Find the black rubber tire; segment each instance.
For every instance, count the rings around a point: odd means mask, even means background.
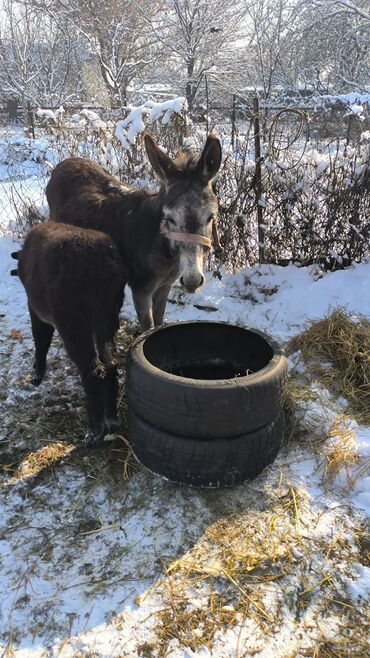
[[[131,407],[129,413],[128,436],[134,453],[139,462],[152,472],[175,482],[203,488],[223,488],[235,486],[260,474],[265,467],[273,462],[279,450],[283,436],[284,424],[282,413],[268,425],[248,434],[237,437],[225,439],[218,438],[201,440],[179,436],[157,429],[138,417]]]
[[[127,369],[128,377],[127,389],[129,405],[139,417],[155,427],[177,435],[201,438],[220,438],[237,437],[265,426],[278,416],[283,405],[287,375],[287,359],[275,341],[262,332],[222,322],[179,322],[146,332],[139,337],[130,350]],[[206,350],[210,342],[210,349],[227,351],[228,345],[225,341],[236,335],[244,346],[244,334],[258,345],[250,357],[259,360],[258,349],[265,349],[272,355],[266,366],[250,375],[227,379],[194,379],[171,374],[153,364],[158,356],[147,358],[148,346],[153,345],[155,336],[155,355],[165,351],[166,332],[172,328],[172,334],[178,338],[178,350],[187,349],[191,356],[196,346],[189,339],[204,326],[202,349]],[[184,339],[190,331],[187,347]],[[238,351],[237,343],[233,350]]]

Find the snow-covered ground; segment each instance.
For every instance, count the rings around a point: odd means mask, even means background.
[[[325,477],[326,432],[335,418],[345,414],[345,400],[335,400],[320,384],[311,380],[313,396],[302,409],[301,426],[322,440],[322,453],[293,438],[282,450],[276,461],[255,480],[228,491],[202,491],[174,485],[137,467],[125,480],[125,451],[116,443],[96,452],[83,449],[76,439],[83,423],[82,392],[75,371],[57,340],[51,350],[47,378],[37,390],[31,387],[28,377],[32,364],[32,342],[25,295],[19,280],[8,273],[14,265],[10,256],[17,244],[5,229],[0,241],[0,555],[0,646],[4,656],[76,658],[80,656],[178,658],[279,658],[315,656],[365,657],[370,581],[366,519],[370,509],[370,428],[345,419],[356,443],[358,462],[340,471],[332,481]],[[209,274],[204,288],[194,296],[184,295],[175,286],[167,306],[166,321],[194,319],[226,320],[262,329],[284,344],[314,320],[326,316],[335,306],[344,306],[350,314],[370,316],[370,262],[318,278],[315,268],[259,266],[232,275],[224,273],[221,281]],[[129,292],[122,313],[122,326],[130,328],[135,315]],[[291,372],[307,373],[298,352],[290,358]],[[47,448],[56,456],[35,474],[35,467]],[[9,213],[1,217],[3,227],[9,223]]]

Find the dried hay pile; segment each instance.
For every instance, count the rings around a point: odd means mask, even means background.
[[[232,632],[237,641],[236,658],[249,655],[249,638],[255,652],[263,648],[288,618],[306,635],[305,650],[300,654],[312,658],[346,658],[350,657],[363,658],[366,654],[366,636],[367,620],[348,598],[342,580],[345,573],[345,564],[358,559],[357,549],[340,526],[334,527],[332,535],[324,536],[316,530],[321,521],[312,513],[310,499],[304,491],[294,487],[282,477],[268,500],[262,501],[261,508],[246,510],[221,518],[207,528],[196,545],[179,559],[163,564],[165,577],[153,586],[161,591],[164,606],[157,612],[156,644],[141,647],[145,656],[165,658],[173,641],[194,651],[206,647],[211,654],[216,637]],[[335,638],[324,631],[326,621],[337,615],[342,621]],[[147,592],[135,601],[140,606],[148,596]],[[292,658],[297,655],[288,645],[286,656]],[[317,642],[317,630],[322,622],[321,641]]]
[[[298,443],[305,447],[309,447],[323,467],[322,472],[322,485],[326,488],[328,483],[333,481],[341,470],[345,469],[348,488],[352,487],[358,477],[362,476],[369,467],[368,460],[359,461],[358,446],[352,418],[364,425],[370,425],[370,321],[362,316],[351,316],[342,308],[336,308],[324,319],[313,322],[303,333],[292,339],[287,350],[291,354],[299,351],[305,363],[305,370],[300,369],[292,375],[288,382],[285,401],[286,422],[285,441],[287,447]],[[320,419],[320,409],[322,416],[322,423],[311,430],[307,428],[307,423],[302,423],[302,410],[317,408],[316,417]],[[336,409],[335,415],[332,408],[325,414],[329,401],[326,396],[330,396]]]
[[[349,402],[349,411],[362,423],[370,426],[370,321],[364,316],[351,316],[342,308],[337,308],[324,319],[314,322],[310,327],[291,342],[290,350],[300,349],[304,359],[314,375],[330,390],[336,395],[345,397]]]

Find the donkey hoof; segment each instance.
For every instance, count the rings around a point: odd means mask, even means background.
[[[95,434],[92,430],[88,430],[85,435],[83,441],[84,441],[84,445],[89,448],[93,448],[98,447],[99,441],[102,437],[101,433]]]
[[[41,377],[36,376],[31,379],[31,384],[34,386],[38,386],[40,385],[42,381],[42,377]]]
[[[118,433],[120,429],[120,422],[116,419],[106,419],[105,422],[105,432],[107,435],[114,434]]]

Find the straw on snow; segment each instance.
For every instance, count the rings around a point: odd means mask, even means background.
[[[349,315],[344,308],[337,308],[325,318],[312,323],[310,327],[292,341],[291,348],[301,349],[304,360],[316,376],[329,388],[335,393],[345,397],[349,402],[350,410],[357,419],[365,424],[370,424],[370,321],[366,317],[359,315],[355,317]],[[332,364],[332,368],[326,366],[328,359]]]

